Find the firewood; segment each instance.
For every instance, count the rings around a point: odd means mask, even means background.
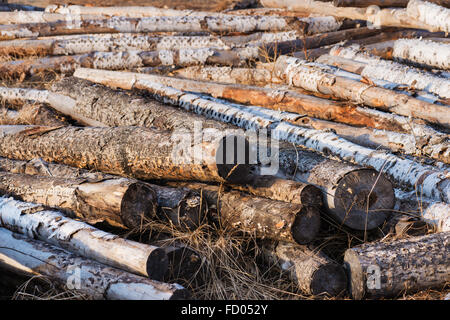
[[[344,265],[348,271],[350,282],[350,293],[354,299],[370,298],[393,297],[405,292],[411,292],[433,288],[444,287],[450,280],[449,248],[450,232],[439,233],[384,243],[383,242],[367,243],[347,250],[344,257],[345,263]]]
[[[450,9],[447,3],[447,8],[443,7],[431,2],[418,0],[409,0],[406,11],[409,16],[413,19],[415,19],[442,31],[446,32],[450,32]]]
[[[0,109],[0,125],[24,125],[28,124],[39,125],[52,126],[69,125],[68,121],[59,115],[56,114],[53,109],[44,104],[34,103],[25,103],[18,111],[6,109],[4,108]],[[1,93],[0,96],[1,99]]]
[[[407,7],[409,0],[333,0],[333,4],[338,7],[367,7],[371,5],[376,5],[380,7]],[[441,6],[450,7],[450,1],[446,0],[427,0],[427,2],[433,3],[437,4]]]
[[[176,74],[193,80],[153,75],[146,75],[135,73],[108,71],[104,70],[80,68],[75,71],[74,76],[97,83],[129,90],[137,89],[135,85],[141,80],[146,80],[173,87],[180,90],[200,92],[209,94],[215,97],[234,101],[243,104],[260,105],[271,109],[303,114],[319,119],[335,121],[348,124],[404,133],[412,133],[419,136],[427,136],[436,134],[437,132],[424,124],[420,120],[412,119],[379,111],[356,106],[350,103],[339,102],[310,96],[309,92],[305,94],[282,87],[266,88],[254,86],[245,86],[240,84],[263,84],[267,86],[267,82],[278,82],[269,70],[263,69],[218,67],[191,67],[179,70]],[[299,123],[303,125],[308,119],[303,117]],[[93,89],[85,89],[85,94]],[[106,104],[103,108],[110,108]],[[251,78],[254,74],[256,78]]]
[[[282,56],[277,59],[275,66],[275,75],[285,80],[288,84],[308,90],[325,94],[330,94],[342,99],[362,103],[383,111],[388,111],[405,116],[410,116],[422,119],[448,127],[450,124],[450,116],[446,106],[437,105],[416,99],[404,94],[376,86],[371,85],[358,81],[346,77],[333,74],[337,69],[326,65],[309,63],[300,59],[284,56]]]
[[[124,228],[140,228],[145,218],[150,219],[155,218],[157,207],[155,192],[147,185],[126,179],[112,179],[97,181],[92,181],[84,179],[78,179],[47,177],[0,172],[0,193],[9,194],[24,201],[43,204],[52,207],[67,209],[70,214],[90,223],[96,223],[102,221],[106,221],[112,225]]]
[[[320,226],[320,214],[317,208],[303,205],[278,201],[247,195],[240,192],[231,190],[223,190],[220,186],[210,185],[202,183],[176,182],[169,182],[169,186],[185,187],[199,191],[204,194],[210,207],[216,207],[218,213],[220,224],[224,227],[240,230],[253,235],[259,238],[266,238],[298,243],[303,244],[309,243],[315,238]]]
[[[157,280],[161,280],[167,271],[168,263],[167,256],[164,250],[160,248],[120,238],[116,235],[99,230],[86,223],[67,218],[58,211],[44,209],[41,205],[19,201],[10,198],[0,197],[0,206],[1,226],[28,236],[57,246],[85,257],[113,267],[121,269]]]
[[[273,264],[277,265],[283,272],[287,273],[290,279],[305,293],[315,295],[323,295],[336,296],[346,292],[347,284],[347,277],[342,266],[334,262],[323,253],[312,250],[305,245],[301,245],[282,242],[277,243],[273,242],[265,241],[262,248],[263,254],[263,258]]]
[[[105,173],[76,168],[65,165],[53,163],[48,163],[40,159],[35,159],[27,161],[14,160],[0,157],[0,173],[4,171],[13,173],[55,178],[79,180],[102,184],[105,181],[117,181],[114,183],[120,183],[120,181],[125,181],[130,184],[144,185],[143,191],[147,187],[154,191],[157,204],[157,216],[164,219],[169,219],[175,226],[184,228],[193,229],[202,223],[206,214],[206,204],[199,193],[191,190],[181,188],[177,189],[148,183],[132,179],[127,179],[117,176]],[[133,227],[140,227],[142,222],[140,219],[138,224]]]
[[[425,90],[438,96],[445,98],[450,98],[450,80],[425,72],[415,68],[406,66],[399,63],[381,59],[378,57],[361,52],[357,47],[336,47],[330,50],[330,55],[360,62],[366,64],[361,68],[355,69],[351,72],[357,73],[369,79],[379,79],[388,81],[399,84],[407,85],[420,90]],[[343,65],[342,69],[347,70]]]
[[[176,179],[207,181],[227,181],[234,182],[245,181],[252,166],[238,159],[225,159],[223,151],[224,145],[234,139],[238,141],[234,146],[235,154],[242,153],[246,140],[241,136],[208,128],[200,139],[203,140],[192,143],[190,134],[186,142],[186,131],[181,131],[179,135],[173,135],[168,132],[138,127],[118,127],[110,128],[88,127],[61,127],[17,126],[1,126],[0,151],[0,156],[23,160],[29,160],[39,157],[46,161],[50,161],[88,169],[93,169],[122,176],[143,179]]]
[[[0,228],[0,238],[2,245],[0,249],[0,266],[21,275],[26,274],[31,276],[38,275],[45,276],[66,289],[76,289],[94,299],[127,300],[151,300],[184,299],[189,297],[189,291],[177,284],[168,284],[142,277],[114,268],[108,267],[100,263],[86,259],[56,247],[37,240],[33,240],[5,229]]]

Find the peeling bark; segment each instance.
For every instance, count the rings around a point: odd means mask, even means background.
[[[275,264],[295,282],[304,293],[315,295],[323,295],[336,296],[340,294],[345,293],[347,285],[347,278],[343,268],[321,252],[316,252],[303,245],[280,242],[276,243],[266,241],[263,245],[263,252],[264,258],[273,264]]]
[[[6,109],[0,109],[0,125],[26,125],[30,124],[34,125],[55,126],[60,126],[69,124],[65,118],[58,115],[50,108],[46,104],[26,103],[17,111],[10,110]]]
[[[77,284],[74,280],[74,272],[79,272],[79,291],[95,299],[126,300],[153,300],[184,299],[189,297],[188,290],[177,284],[167,284],[124,272],[81,257],[40,241],[34,240],[13,233],[0,227],[0,238],[2,245],[0,249],[0,265],[15,273],[31,275],[41,275],[47,277],[66,289],[73,289]]]
[[[450,82],[447,78],[438,77],[430,73],[424,72],[413,67],[409,67],[399,63],[380,59],[379,57],[373,56],[362,52],[356,47],[350,47],[344,48],[340,47],[336,47],[330,50],[330,55],[347,59],[351,59],[364,64],[363,69],[359,68],[357,73],[367,78],[384,80],[403,85],[407,85],[413,88],[430,92],[444,98],[450,98]]]
[[[42,205],[13,200],[12,198],[0,197],[0,220],[3,227],[25,235],[32,239],[37,239],[78,254],[88,259],[92,259],[110,266],[157,280],[161,280],[166,272],[168,265],[167,255],[163,249],[120,238],[116,235],[99,230],[86,223],[67,218],[57,211],[43,209]]]
[[[0,170],[14,173],[38,176],[86,181],[93,184],[97,183],[101,184],[105,181],[117,180],[119,182],[125,180],[130,184],[143,184],[153,190],[157,201],[157,216],[164,219],[169,219],[175,226],[185,228],[192,229],[199,226],[203,221],[206,215],[206,204],[199,193],[188,189],[176,189],[157,185],[131,179],[126,179],[113,175],[100,172],[90,171],[54,163],[48,163],[40,159],[35,159],[28,161],[13,160],[0,157]],[[139,219],[139,223],[136,227],[140,226],[141,221]]]
[[[450,9],[445,8],[433,3],[426,1],[414,0],[410,0],[406,10],[409,16],[442,31],[446,32],[450,32]]]
[[[186,141],[186,131],[174,135],[167,132],[138,127],[117,127],[113,128],[75,127],[1,126],[0,131],[0,156],[24,160],[29,160],[39,157],[46,161],[50,161],[88,169],[93,169],[109,173],[146,180],[155,179],[172,179],[208,181],[227,181],[239,183],[247,178],[251,166],[239,160],[223,159],[223,147],[226,142],[237,137],[238,143],[233,146],[239,149],[245,141],[238,136],[210,128],[203,131],[202,141],[192,141],[191,134]]]
[[[0,172],[0,193],[9,194],[26,202],[38,203],[52,207],[66,209],[71,215],[91,223],[105,221],[115,226],[129,228],[139,228],[145,218],[150,219],[155,217],[157,208],[155,191],[148,186],[144,184],[126,179],[111,179],[93,182],[83,179],[78,179],[47,177]]]
[[[300,59],[285,56],[281,56],[276,60],[274,74],[291,85],[315,92],[332,95],[344,100],[348,100],[358,103],[363,103],[367,105],[384,111],[388,111],[405,116],[410,116],[422,119],[448,127],[450,126],[450,114],[448,113],[447,106],[440,106],[413,98],[405,94],[395,92],[391,90],[364,83],[360,81],[350,78],[351,74],[339,75],[339,71],[333,67],[325,65],[310,63]]]
[[[266,238],[298,243],[303,244],[311,242],[315,237],[319,229],[320,223],[320,214],[317,208],[256,197],[247,195],[237,191],[227,191],[218,186],[196,183],[190,183],[177,182],[168,184],[172,186],[181,186],[200,191],[204,194],[210,207],[216,207],[218,212],[220,222],[222,226],[240,230],[253,235],[259,238]]]
[[[350,280],[350,293],[354,299],[392,297],[405,292],[413,292],[430,288],[440,288],[450,281],[450,232],[435,234],[394,241],[386,243],[381,242],[367,243],[347,250],[344,259]]]

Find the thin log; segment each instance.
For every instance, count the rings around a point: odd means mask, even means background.
[[[125,179],[121,177],[109,174],[81,169],[54,163],[48,163],[40,159],[35,159],[27,161],[14,160],[0,157],[0,170],[13,173],[29,175],[86,181],[93,184],[96,183],[101,184],[105,181],[116,181],[115,183],[125,180],[130,184],[145,185],[143,191],[147,187],[154,191],[157,203],[157,216],[164,219],[169,219],[175,226],[183,228],[192,229],[199,226],[204,221],[206,214],[206,203],[202,198],[200,194],[189,189],[176,189],[157,185],[131,179]],[[138,224],[133,227],[140,227],[142,223],[140,219]],[[107,210],[111,210],[109,202]],[[137,206],[137,203],[130,206]]]
[[[111,179],[93,182],[85,179],[78,179],[47,177],[0,172],[0,193],[9,194],[23,201],[37,203],[67,210],[69,214],[92,224],[102,221],[106,221],[112,225],[124,228],[140,228],[144,220],[155,218],[157,207],[155,192],[147,185],[127,179]]]
[[[190,297],[188,291],[178,284],[168,284],[131,274],[115,268],[108,267],[102,264],[81,257],[40,241],[30,239],[0,227],[0,237],[2,245],[0,249],[0,264],[9,270],[19,274],[40,275],[47,277],[66,289],[76,289],[94,299],[127,300],[153,300],[182,299]],[[79,279],[75,279],[78,274]]]
[[[241,16],[227,15],[218,17],[210,16],[191,16],[130,18],[124,17],[115,17],[108,19],[77,20],[77,16],[70,17],[70,23],[63,21],[40,23],[14,24],[0,26],[0,40],[9,40],[21,38],[76,34],[99,33],[120,33],[127,32],[131,33],[170,32],[203,32],[203,31],[220,33],[229,32],[239,32],[246,33],[258,31],[276,31],[299,30],[306,32],[308,23],[302,21],[295,17],[251,16]]]
[[[338,7],[367,7],[371,5],[376,5],[380,7],[406,7],[410,0],[333,0],[333,4]],[[450,7],[450,0],[427,0],[427,2],[433,3],[437,4],[441,6]]]
[[[330,94],[341,99],[353,101],[357,103],[363,103],[367,105],[383,111],[388,111],[405,116],[410,116],[422,119],[448,127],[450,126],[450,116],[446,106],[437,105],[413,98],[405,94],[399,93],[383,88],[364,83],[360,81],[356,81],[350,78],[333,74],[337,71],[326,65],[317,65],[295,58],[282,56],[277,59],[274,72],[276,76],[285,80],[288,84],[308,90],[325,94]]]
[[[410,0],[406,9],[407,13],[412,19],[416,19],[435,28],[445,32],[450,32],[450,9],[443,7],[431,2],[426,1],[414,0]]]
[[[7,1],[6,0],[2,0],[0,3],[1,3],[0,7],[0,11],[17,11],[15,10],[24,11],[43,11],[46,9],[45,8],[27,5],[12,3],[7,3]]]
[[[247,195],[237,191],[225,190],[218,186],[210,185],[201,183],[169,182],[171,186],[181,186],[200,191],[205,196],[209,206],[217,208],[220,222],[222,226],[240,230],[253,235],[259,238],[266,238],[294,242],[301,244],[305,244],[311,242],[316,236],[320,226],[320,215],[319,211],[316,207],[312,207],[278,201]]]
[[[82,256],[88,259],[92,259],[110,266],[157,280],[161,280],[167,271],[168,265],[168,259],[164,250],[160,248],[120,238],[116,235],[99,230],[86,223],[68,218],[59,212],[44,209],[41,205],[19,201],[5,197],[0,197],[0,204],[1,226],[14,231],[59,247]]]
[[[36,125],[52,126],[69,125],[68,121],[46,105],[37,103],[26,103],[17,111],[5,109],[5,108],[0,109],[0,124],[5,125],[25,125],[29,124]]]
[[[444,287],[450,280],[450,262],[449,258],[450,242],[450,232],[444,232],[429,235],[394,241],[386,243],[381,242],[367,243],[347,250],[344,259],[350,280],[350,293],[354,299],[390,297],[396,296],[402,293]]]
[[[93,169],[109,173],[146,180],[155,179],[176,179],[207,181],[227,181],[234,182],[245,181],[252,166],[238,159],[225,159],[223,149],[228,140],[238,139],[234,150],[240,152],[245,143],[242,137],[211,129],[205,130],[202,141],[192,141],[191,132],[186,141],[186,130],[178,135],[173,135],[168,132],[138,127],[119,127],[109,128],[87,127],[62,127],[14,126],[1,126],[0,150],[1,156],[22,160],[29,160],[39,157],[46,161],[50,161],[88,169]]]
[[[367,78],[384,80],[399,84],[407,85],[416,89],[425,90],[444,98],[450,98],[450,80],[440,77],[434,75],[415,68],[406,66],[399,63],[380,59],[379,57],[370,55],[362,52],[356,47],[336,47],[330,50],[330,55],[356,61],[364,64],[363,68],[359,67],[350,72],[357,73]],[[343,64],[342,69],[346,70]]]
[[[335,121],[348,124],[404,133],[412,133],[418,136],[427,136],[437,134],[437,132],[424,124],[421,120],[412,119],[358,106],[352,104],[313,97],[308,92],[302,93],[285,88],[278,87],[272,88],[264,88],[257,86],[245,86],[240,84],[250,84],[266,85],[269,81],[277,82],[269,69],[218,67],[188,67],[176,73],[192,80],[161,76],[81,68],[77,69],[74,76],[97,83],[128,90],[137,89],[135,85],[141,80],[146,80],[173,87],[180,90],[206,93],[215,97],[234,101],[238,103],[263,106],[267,108],[307,115],[319,119]],[[304,124],[307,118],[302,118],[300,124]],[[110,108],[104,104],[103,108]],[[100,93],[100,97],[106,93]],[[82,96],[80,91],[78,97]]]
[[[266,241],[263,245],[263,257],[271,263],[277,265],[283,272],[287,273],[290,279],[297,284],[300,289],[307,294],[336,296],[346,292],[347,282],[347,277],[342,266],[334,262],[323,253],[314,251],[303,245],[282,242],[276,243]]]
[[[450,136],[437,131],[432,128],[427,126],[412,128],[413,134],[398,133],[390,131],[365,128],[357,128],[347,125],[319,119],[309,118],[305,118],[303,126],[321,130],[333,130],[340,136],[350,141],[363,146],[374,149],[381,147],[394,152],[400,152],[416,156],[427,156],[445,163],[450,164],[450,151],[449,144]],[[429,130],[419,130],[425,128]]]
[[[312,206],[321,207],[323,203],[323,195],[320,189],[312,185],[296,181],[278,178],[271,176],[254,176],[249,184],[241,185],[232,185],[232,188],[260,197],[297,204],[302,204],[308,206]]]

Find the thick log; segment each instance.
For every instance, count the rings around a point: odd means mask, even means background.
[[[199,193],[191,190],[182,188],[178,189],[161,186],[131,179],[127,179],[117,176],[100,172],[90,171],[54,163],[48,163],[40,159],[35,159],[27,161],[14,160],[0,157],[0,171],[3,171],[25,175],[31,175],[43,177],[48,177],[86,181],[92,184],[102,184],[106,181],[114,181],[112,185],[125,181],[129,184],[143,185],[142,192],[146,190],[147,187],[154,191],[157,203],[157,216],[164,219],[169,219],[178,227],[192,229],[199,226],[204,220],[206,213],[206,204]],[[138,224],[133,227],[140,227],[142,221],[139,218]],[[113,209],[108,202],[108,210]],[[137,206],[139,204],[132,204],[127,207]],[[135,210],[132,214],[136,214]]]
[[[88,169],[93,169],[109,173],[146,180],[153,179],[195,180],[204,181],[227,181],[234,182],[245,181],[252,166],[246,160],[225,158],[223,150],[226,144],[235,139],[234,154],[243,154],[245,141],[242,137],[209,128],[203,132],[203,136],[197,137],[196,141],[192,142],[192,132],[181,131],[175,135],[162,131],[138,127],[123,127],[107,128],[87,127],[83,128],[75,127],[1,126],[0,150],[1,156],[22,160],[29,160],[39,157],[46,161],[50,161]]]
[[[0,40],[9,40],[22,38],[77,34],[100,33],[121,33],[125,32],[132,33],[169,32],[203,32],[203,31],[220,33],[233,32],[241,32],[246,33],[258,31],[276,31],[299,30],[306,32],[308,24],[295,17],[251,16],[243,16],[226,15],[218,17],[210,16],[192,16],[129,18],[125,17],[115,17],[108,19],[77,20],[76,16],[71,17],[70,23],[63,21],[40,23],[14,24],[0,26]]]
[[[384,242],[367,243],[347,250],[344,259],[350,280],[350,293],[354,299],[392,297],[405,292],[411,292],[433,288],[443,288],[450,280],[450,232],[445,232],[384,243]]]
[[[328,214],[339,223],[357,230],[371,230],[381,225],[388,217],[395,201],[394,193],[392,184],[381,174],[372,169],[365,169],[358,166],[325,158],[315,153],[301,149],[297,149],[282,147],[279,152],[280,161],[279,165],[281,173],[289,178],[318,186],[324,193],[324,203]]]
[[[450,124],[450,116],[446,106],[437,105],[416,99],[404,94],[395,92],[391,90],[368,84],[347,77],[350,75],[341,76],[334,74],[336,70],[329,66],[325,65],[309,63],[300,59],[284,56],[282,56],[277,59],[274,72],[276,76],[285,80],[288,84],[308,90],[325,94],[330,94],[341,99],[353,101],[357,103],[363,103],[367,105],[383,111],[388,111],[405,116],[410,116],[422,119],[448,127]]]
[[[300,289],[307,294],[336,296],[346,292],[347,284],[347,276],[342,266],[334,262],[320,251],[316,252],[304,245],[281,242],[277,243],[267,241],[263,243],[263,258],[276,265],[284,272],[287,273],[290,279],[297,284]]]
[[[450,9],[443,7],[433,3],[427,1],[415,0],[409,0],[406,11],[409,16],[413,19],[415,19],[442,31],[446,32],[450,32]]]
[[[450,70],[450,43],[446,43],[427,40],[419,39],[402,39],[394,42],[392,50],[392,58],[401,62],[413,64],[423,67],[423,66],[436,68],[446,70]]]
[[[394,152],[401,152],[416,156],[427,156],[445,163],[450,164],[450,150],[449,145],[450,139],[449,135],[439,132],[428,126],[411,126],[412,134],[400,133],[390,131],[366,128],[357,128],[347,125],[324,120],[320,120],[312,118],[308,118],[304,120],[304,126],[320,130],[334,130],[340,136],[350,141],[363,146],[374,149],[381,147]]]
[[[68,121],[46,105],[38,103],[26,103],[17,111],[6,109],[4,108],[0,109],[0,125],[25,125],[30,124],[35,125],[54,126],[69,125]]]
[[[321,207],[323,203],[323,195],[320,189],[312,185],[296,181],[277,178],[272,176],[259,176],[257,175],[252,178],[250,183],[243,185],[232,185],[232,188],[260,197],[297,204],[302,204],[308,206],[312,206]]]
[[[271,109],[303,114],[319,119],[335,121],[348,124],[404,133],[413,133],[417,136],[439,135],[438,132],[427,126],[421,121],[361,107],[352,104],[323,99],[311,96],[309,92],[305,92],[306,94],[280,87],[270,88],[264,88],[257,86],[245,86],[240,84],[252,83],[266,85],[269,81],[276,82],[269,69],[234,68],[224,67],[193,67],[184,69],[176,73],[192,80],[154,75],[145,75],[133,73],[80,68],[75,71],[74,76],[113,87],[117,87],[128,90],[135,89],[135,84],[140,80],[146,80],[173,87],[180,90],[206,93],[218,98],[222,98],[244,104],[259,105]],[[300,124],[303,125],[308,119],[302,117]],[[260,71],[256,79],[248,79]],[[109,108],[105,104],[104,108]]]
[[[446,232],[450,231],[450,205],[447,203],[432,203],[421,213],[421,219],[429,224],[434,226],[437,232]]]
[[[98,262],[157,280],[161,280],[167,271],[168,263],[166,252],[160,248],[120,238],[114,235],[95,228],[86,223],[67,218],[62,214],[56,211],[44,209],[41,205],[14,200],[12,198],[0,197],[0,206],[1,226],[39,240],[44,241]]]
[[[47,177],[0,172],[0,193],[9,194],[23,201],[37,203],[52,207],[65,209],[69,214],[92,224],[102,221],[106,221],[112,225],[124,228],[139,228],[143,223],[144,219],[150,219],[155,218],[157,207],[155,190],[144,184],[124,178],[120,179],[111,179],[93,182],[85,179],[78,179]]]
[[[5,268],[18,274],[39,275],[47,277],[66,289],[76,289],[94,299],[127,300],[134,300],[181,299],[190,297],[188,291],[178,284],[168,284],[131,274],[115,268],[108,267],[100,263],[80,257],[54,246],[13,233],[0,227],[0,238],[2,245],[0,249],[0,265]]]
[[[395,62],[380,59],[378,56],[374,56],[363,52],[356,47],[336,47],[330,50],[330,55],[356,61],[365,64],[361,67],[359,66],[351,72],[359,74],[367,78],[384,80],[403,85],[407,85],[416,89],[425,90],[438,96],[445,98],[450,98],[450,80],[427,72]],[[338,67],[348,71],[344,65]]]
[[[320,226],[320,215],[319,210],[315,207],[306,206],[278,201],[247,195],[237,191],[229,190],[223,190],[222,187],[200,183],[176,182],[168,182],[172,186],[181,186],[200,191],[205,196],[209,206],[216,207],[221,225],[227,227],[243,231],[247,233],[252,234],[259,238],[266,238],[298,243],[303,244],[309,243],[315,238]]]

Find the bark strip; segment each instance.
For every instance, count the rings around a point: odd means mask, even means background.
[[[157,280],[161,280],[167,271],[168,265],[167,255],[163,249],[120,238],[116,235],[99,230],[86,223],[67,218],[57,211],[45,210],[41,205],[19,201],[5,197],[0,197],[0,206],[1,226],[25,235],[32,239],[38,239],[78,254],[88,259],[92,259],[110,266]]]
[[[2,244],[0,251],[0,265],[8,270],[21,275],[25,274],[31,276],[39,275],[47,277],[66,289],[74,289],[73,273],[81,269],[79,282],[80,286],[78,290],[94,299],[123,300],[155,300],[184,299],[189,298],[189,291],[177,284],[168,284],[131,274],[115,268],[108,267],[104,265],[68,252],[57,247],[40,241],[30,239],[18,234],[13,233],[0,227],[0,240]],[[68,287],[68,283],[73,285]]]

